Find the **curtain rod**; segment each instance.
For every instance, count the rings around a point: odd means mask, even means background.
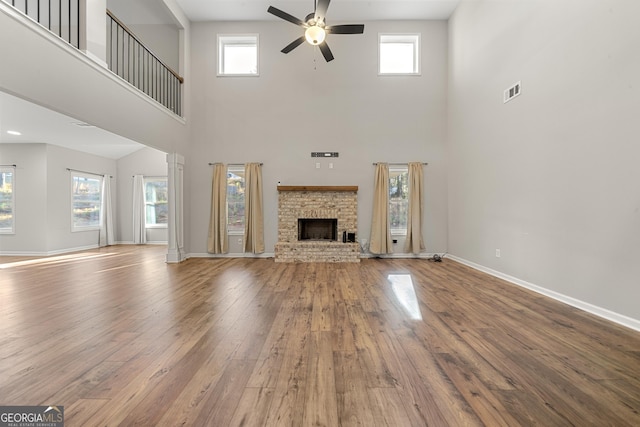
[[[247,163],[228,163],[227,166],[243,166]],[[220,162],[215,163],[211,163],[211,162],[207,164],[210,166],[217,164],[224,164]],[[262,164],[264,163],[259,163],[260,166],[264,165]]]
[[[93,172],[79,170],[71,168],[66,168],[67,171],[73,171],[88,174],[99,176],[108,176],[105,174],[101,174]],[[113,178],[113,176],[109,175],[107,175],[111,178]]]
[[[408,163],[387,163],[390,165],[408,165]],[[428,165],[428,163],[424,162],[422,162],[422,165]],[[374,166],[379,164],[376,162],[375,162],[371,164],[375,165]]]
[[[0,165],[0,167],[12,167],[16,168],[17,167],[16,164],[7,164],[5,165]]]

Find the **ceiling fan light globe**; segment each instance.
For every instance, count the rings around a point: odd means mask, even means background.
[[[325,41],[326,33],[324,29],[318,26],[314,25],[309,27],[305,32],[305,37],[308,43],[312,45],[318,45]]]

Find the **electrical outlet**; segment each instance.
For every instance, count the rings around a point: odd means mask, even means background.
[[[318,161],[315,165],[316,169],[320,169],[321,165]]]
[[[496,249],[495,252],[495,256],[498,258],[502,257],[501,256],[501,251],[500,249]]]

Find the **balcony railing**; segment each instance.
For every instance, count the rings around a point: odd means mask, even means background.
[[[73,46],[79,49],[80,41],[80,25],[79,0],[2,0],[6,3],[11,5],[25,15],[29,17],[61,38]]]
[[[106,60],[110,70],[176,114],[182,117],[182,88],[183,78],[163,62],[152,52],[120,21],[107,9],[107,45]],[[76,48],[80,50],[80,25],[81,21],[80,0],[0,0],[21,12]]]
[[[110,70],[172,111],[178,115],[182,116],[182,88],[183,78],[165,64],[152,52],[119,20],[107,9],[107,62]]]

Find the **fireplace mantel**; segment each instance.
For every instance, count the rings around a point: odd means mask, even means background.
[[[285,186],[281,185],[277,187],[278,191],[301,191],[324,192],[358,192],[358,186]]]

